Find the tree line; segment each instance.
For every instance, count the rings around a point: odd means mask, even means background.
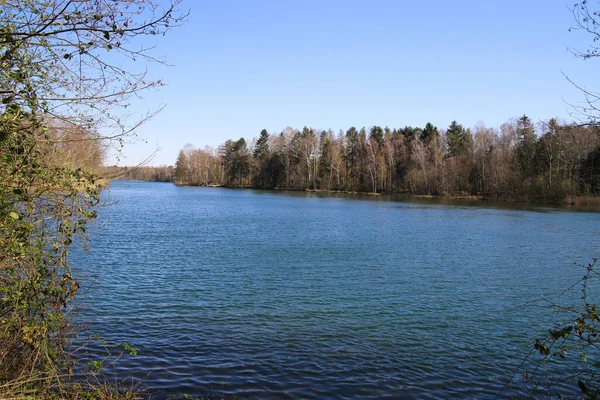
[[[429,122],[423,127],[390,128],[378,126],[358,129],[354,127],[336,132],[305,127],[300,130],[288,128],[278,133],[263,131],[249,143],[246,139],[228,140],[217,148],[197,149],[188,144],[180,151],[175,164],[173,182],[183,185],[218,185],[240,187],[324,190],[452,196],[479,196],[488,198],[559,201],[571,196],[594,195],[600,194],[600,130],[597,126],[560,123],[556,118],[535,125],[528,116],[523,116],[505,123],[498,129],[479,124],[469,129],[454,121],[445,129],[439,129]]]

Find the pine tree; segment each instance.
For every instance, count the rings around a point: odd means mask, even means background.
[[[457,123],[457,122],[453,120],[446,133],[448,140],[449,150],[450,156],[457,156],[463,154],[466,150],[470,141],[470,136],[468,131],[464,129],[462,125]]]
[[[519,138],[519,142],[517,148],[517,158],[521,171],[528,175],[531,171],[536,151],[536,145],[537,141],[533,125],[530,119],[524,114],[517,122],[517,134]]]
[[[180,150],[175,166],[175,174],[174,179],[176,183],[184,184],[187,182],[188,172],[188,165],[187,158],[183,150]]]
[[[257,140],[253,153],[254,163],[256,167],[256,172],[253,178],[255,186],[260,187],[271,185],[272,181],[271,176],[269,158],[270,160],[270,154],[268,141],[269,135],[265,128],[260,133],[259,137]]]
[[[266,129],[263,129],[260,133],[259,138],[257,139],[255,147],[253,153],[253,157],[256,159],[267,159],[269,151],[268,141],[269,135]]]
[[[439,136],[438,128],[428,122],[422,132],[420,136],[420,140],[423,142],[428,143],[435,137]]]

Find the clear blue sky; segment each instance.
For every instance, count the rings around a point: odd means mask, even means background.
[[[156,40],[156,54],[163,55],[173,67],[151,66],[151,75],[163,78],[169,85],[134,102],[134,112],[139,113],[163,104],[167,107],[138,131],[139,138],[148,141],[126,146],[120,165],[134,165],[158,147],[162,148],[151,164],[173,164],[178,152],[185,144],[217,146],[229,138],[253,138],[265,127],[270,133],[279,132],[287,126],[341,129],[377,125],[393,127],[423,126],[428,122],[445,129],[453,119],[469,128],[481,121],[494,128],[511,118],[526,114],[536,121],[557,117],[570,120],[568,103],[582,101],[582,95],[568,83],[561,72],[591,89],[600,89],[600,82],[594,80],[600,61],[584,61],[573,57],[568,48],[586,49],[592,37],[579,32],[568,32],[572,25],[571,2],[560,0],[438,0],[424,1],[390,0],[355,1],[351,0],[183,0],[180,8],[191,12],[185,25]]]

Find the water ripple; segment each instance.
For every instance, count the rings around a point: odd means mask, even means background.
[[[110,194],[119,203],[107,209],[95,235],[91,255],[74,252],[74,260],[82,265],[100,265],[98,283],[82,316],[91,320],[91,328],[110,343],[130,342],[140,353],[122,358],[113,370],[119,377],[134,376],[160,398],[186,394],[262,399],[329,398],[341,399],[432,398],[495,398],[529,348],[530,340],[552,321],[552,316],[531,316],[532,310],[515,308],[527,301],[556,293],[582,274],[574,262],[586,262],[599,252],[600,214],[493,209],[435,204],[413,204],[355,198],[322,198],[308,194],[293,194],[199,188],[179,188],[169,184],[113,183]],[[508,397],[521,397],[527,394],[517,385],[502,393]]]

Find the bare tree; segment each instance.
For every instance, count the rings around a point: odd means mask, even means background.
[[[0,333],[0,380],[3,393],[14,382],[28,380],[34,375],[39,385],[60,382],[60,376],[70,371],[67,349],[68,344],[69,310],[80,284],[72,275],[68,258],[69,246],[76,235],[85,240],[86,224],[95,218],[100,186],[93,174],[67,160],[81,157],[75,144],[96,143],[100,140],[111,140],[118,148],[142,121],[130,120],[125,112],[132,97],[145,89],[160,86],[161,82],[148,79],[146,71],[149,64],[162,61],[153,56],[152,47],[140,44],[143,36],[159,37],[181,21],[175,14],[176,2],[162,6],[154,0],[106,0],[84,1],[62,0],[0,1],[0,188],[0,318],[2,322]],[[66,151],[63,163],[50,155]],[[99,152],[90,152],[89,158],[102,157]]]
[[[591,8],[589,0],[585,0],[575,3],[571,10],[573,14],[575,25],[568,30],[571,32],[583,32],[591,37],[590,45],[586,50],[574,49],[569,49],[575,57],[587,60],[600,57],[600,47],[598,44],[600,40],[600,10]],[[575,104],[571,103],[573,111],[572,115],[584,124],[599,125],[600,121],[600,93],[581,84],[565,75],[568,81],[581,91],[584,97],[583,103]]]

